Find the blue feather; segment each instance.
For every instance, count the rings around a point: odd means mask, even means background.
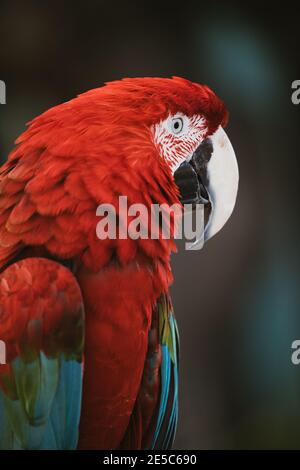
[[[26,364],[19,358],[15,359],[12,364],[17,385],[19,400],[13,400],[8,397],[0,390],[0,449],[60,450],[65,449],[75,449],[77,445],[82,393],[82,364],[74,360],[67,360],[62,357],[58,359],[49,359],[41,352],[37,360]],[[36,375],[35,379],[36,387],[31,389],[29,385],[33,371]]]
[[[161,377],[161,394],[157,425],[153,440],[152,449],[154,448],[159,435],[164,418],[168,401],[170,380],[170,356],[168,348],[165,344],[162,348],[162,354]]]
[[[174,316],[170,313],[167,320],[168,321],[171,333],[171,340],[172,354],[167,344],[162,344],[161,385],[161,391],[159,408],[156,427],[151,448],[154,449],[158,443],[161,436],[162,429],[165,419],[168,419],[167,427],[162,446],[165,450],[172,445],[177,425],[178,417],[178,358],[177,360],[178,353],[177,349],[178,337],[178,332],[176,322]],[[168,405],[171,400],[172,402],[172,406],[170,416],[167,416]],[[174,385],[171,391],[171,382]]]

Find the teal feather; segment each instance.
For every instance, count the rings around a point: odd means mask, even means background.
[[[162,361],[160,374],[161,376],[161,386],[160,401],[158,411],[156,428],[153,437],[151,448],[167,449],[172,446],[178,421],[178,331],[174,315],[168,311],[168,302],[159,310],[161,327],[160,330],[160,338],[162,354]]]
[[[53,450],[70,449],[75,449],[77,445],[82,393],[82,363],[75,360],[68,360],[64,358],[56,359],[50,359],[40,352],[38,359],[30,363],[25,363],[19,358],[15,359],[12,363],[19,399],[13,401],[0,390],[0,449],[22,449],[37,450],[49,449]],[[32,388],[30,387],[33,371],[36,373]]]
[[[170,357],[167,346],[162,346],[162,354],[161,377],[161,393],[157,424],[152,445],[152,449],[154,449],[160,433],[166,410],[168,399],[169,394],[170,374]]]
[[[174,343],[174,362],[173,366],[174,394],[173,399],[172,410],[168,426],[167,431],[164,442],[164,447],[168,448],[172,445],[175,432],[177,426],[178,416],[178,371],[177,348],[177,343],[176,336],[178,333],[177,327],[173,314],[169,320],[171,328],[172,336]]]
[[[21,316],[22,332],[15,331],[18,321],[9,323],[11,342],[11,358],[8,365],[0,373],[0,449],[75,449],[77,445],[81,410],[84,342],[84,311],[81,292],[76,279],[67,268],[52,260],[41,258],[27,258],[10,266],[2,274],[2,284],[9,286],[8,281],[19,279],[15,289],[5,289],[1,292],[2,298],[1,308],[6,310],[7,318],[14,310],[22,302]],[[41,275],[52,280],[51,290],[35,281]],[[25,283],[29,291],[33,289],[33,299],[28,293],[27,298],[19,287]]]

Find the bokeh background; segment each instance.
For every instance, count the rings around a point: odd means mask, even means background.
[[[127,76],[165,76],[178,75],[210,85],[227,103],[231,116],[228,132],[237,154],[240,168],[240,189],[234,214],[224,229],[199,252],[180,251],[173,259],[175,282],[172,289],[181,335],[181,368],[180,419],[175,449],[300,448],[300,366],[291,364],[291,342],[300,338],[299,237],[299,127],[300,107],[291,103],[291,81],[300,79],[299,62],[300,42],[299,15],[294,4],[265,6],[249,2],[249,6],[241,3],[192,1],[177,2],[109,1],[48,2],[0,0],[0,78],[7,84],[7,104],[0,107],[0,154],[3,162],[26,121],[46,109],[90,88],[101,86],[104,82]]]

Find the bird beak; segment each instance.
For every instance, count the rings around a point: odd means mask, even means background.
[[[235,205],[238,188],[239,175],[237,162],[233,148],[229,139],[223,128],[219,127],[213,135],[203,141],[195,151],[190,159],[181,164],[174,174],[174,179],[180,190],[180,197],[182,204],[203,204],[204,208],[204,241],[208,240],[220,230],[225,224],[231,215]]]

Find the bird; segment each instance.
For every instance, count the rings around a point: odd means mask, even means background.
[[[172,282],[171,256],[176,250],[173,231],[171,237],[97,237],[98,208],[102,203],[116,208],[118,227],[125,221],[118,208],[119,197],[126,196],[129,205],[140,204],[150,210],[152,204],[204,206],[205,224],[203,231],[205,243],[222,228],[234,209],[238,188],[238,166],[234,150],[224,129],[229,119],[225,103],[208,87],[181,77],[136,77],[111,81],[52,108],[32,120],[16,141],[14,147],[0,170],[0,339],[6,345],[6,363],[0,366],[0,449],[46,449],[170,449],[173,445],[178,419],[179,343],[178,329],[169,290]]]

